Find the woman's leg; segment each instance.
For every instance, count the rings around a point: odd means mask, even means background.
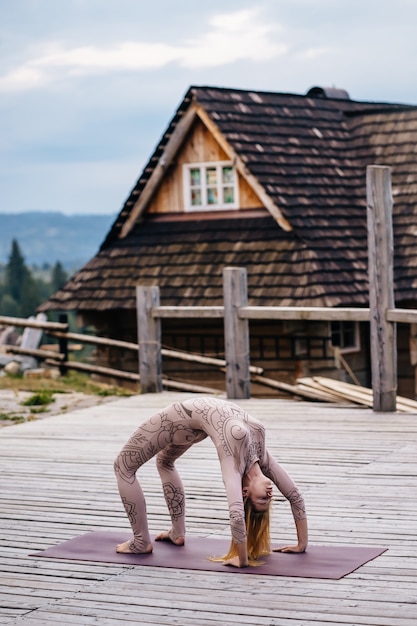
[[[189,446],[171,446],[157,454],[156,464],[161,480],[165,499],[171,518],[172,526],[169,532],[158,535],[157,539],[160,540],[168,539],[178,545],[183,545],[185,536],[185,494],[183,484],[179,474],[174,464],[174,460],[180,456],[187,450]]]
[[[168,539],[178,544],[182,544],[185,532],[185,496],[182,482],[174,466],[175,459],[182,455],[190,446],[206,437],[205,433],[188,427],[184,422],[184,418],[180,413],[180,405],[171,405],[150,418],[139,427],[131,437],[118,456],[115,462],[115,470],[120,494],[134,534],[134,540],[117,547],[119,551],[147,552],[152,550],[146,516],[146,505],[144,495],[136,477],[137,469],[157,453],[157,466],[162,482],[165,497],[172,521],[171,531],[158,536],[158,539]]]
[[[119,454],[116,459],[114,464],[114,468],[120,495],[133,532],[133,539],[117,546],[116,551],[121,552],[146,553],[152,551],[152,545],[149,533],[146,512],[146,503],[143,491],[136,477],[136,472],[146,459],[143,458],[144,453],[143,449],[139,449],[133,437],[132,437]]]

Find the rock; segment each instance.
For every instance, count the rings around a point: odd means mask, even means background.
[[[9,362],[3,368],[6,373],[10,375],[15,376],[21,373],[21,363],[13,360]]]

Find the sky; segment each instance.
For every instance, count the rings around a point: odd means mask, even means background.
[[[417,104],[417,0],[231,0],[46,0],[0,0],[0,213],[17,213],[29,211],[58,211],[68,214],[118,214],[189,86],[201,85],[304,94],[314,85],[344,88],[353,100]]]

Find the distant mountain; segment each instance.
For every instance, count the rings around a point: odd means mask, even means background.
[[[28,266],[49,264],[53,265],[59,260],[67,270],[79,268],[95,255],[109,230],[116,216],[112,215],[67,215],[57,212],[26,212],[15,214],[0,214],[0,264],[6,263],[10,254],[12,240],[16,239],[19,245],[20,250]]]

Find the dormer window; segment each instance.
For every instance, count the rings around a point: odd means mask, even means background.
[[[184,165],[184,187],[185,211],[198,211],[234,209],[238,208],[238,200],[237,177],[235,169],[231,162],[211,162],[207,163],[193,163]]]

